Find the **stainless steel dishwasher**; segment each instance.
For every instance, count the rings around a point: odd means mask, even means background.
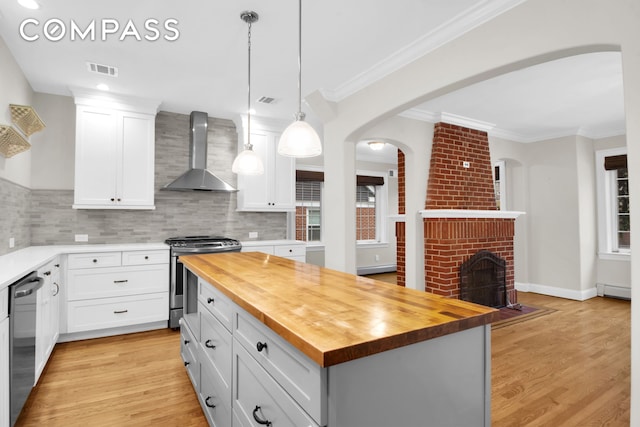
[[[10,426],[14,425],[30,392],[34,385],[35,379],[36,324],[37,308],[37,290],[42,287],[44,279],[38,277],[36,272],[32,272],[13,284],[9,288],[9,317],[10,339],[9,350],[10,386],[10,405],[11,409]]]

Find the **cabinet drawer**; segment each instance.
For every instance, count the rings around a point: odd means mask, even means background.
[[[232,327],[232,318],[235,305],[234,305],[232,301],[213,286],[199,278],[199,282],[198,286],[199,290],[199,300],[207,310],[208,309],[230,332]]]
[[[156,264],[147,266],[114,267],[95,269],[70,270],[68,274],[68,300],[70,301],[94,298],[113,297],[161,292],[166,292],[169,288],[169,264]]]
[[[162,293],[90,300],[72,301],[68,302],[68,332],[77,332],[124,326],[168,320],[168,292]]]
[[[72,254],[68,255],[68,269],[77,269],[101,267],[121,266],[121,252],[106,252],[104,253],[92,253]]]
[[[230,427],[232,414],[231,405],[231,391],[229,385],[222,382],[218,374],[214,372],[213,365],[205,360],[200,364],[201,374],[201,381],[199,399],[204,412],[210,426],[215,427]],[[229,362],[231,362],[231,349],[229,346]]]
[[[234,417],[241,422],[243,427],[251,427],[261,424],[266,425],[269,421],[273,426],[284,427],[318,426],[307,414],[273,379],[249,354],[241,345],[234,345],[234,377],[236,381],[233,396]]]
[[[242,309],[237,308],[235,314],[233,335],[266,371],[320,424],[325,426],[327,414],[327,376],[326,371],[270,329]]]
[[[285,257],[289,258],[294,257],[306,256],[306,246],[302,245],[284,245],[280,246],[275,246],[274,251],[277,256]]]
[[[8,317],[8,288],[3,288],[5,289],[0,290],[0,321],[7,317]]]
[[[200,392],[200,365],[196,356],[198,353],[198,344],[188,327],[180,320],[181,345],[180,349],[183,362],[196,393]]]
[[[200,332],[201,336],[200,341],[202,352],[206,357],[204,360],[211,364],[212,368],[219,378],[229,392],[231,383],[232,361],[231,345],[232,341],[231,333],[207,310],[203,306],[202,302],[200,302],[201,322],[201,327]]]
[[[122,253],[122,265],[137,265],[160,264],[169,264],[169,250],[153,250],[151,251],[126,251]]]

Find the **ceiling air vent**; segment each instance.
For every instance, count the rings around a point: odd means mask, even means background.
[[[112,77],[118,77],[118,70],[116,67],[89,62],[87,64],[89,71],[95,73]]]
[[[276,100],[274,99],[275,98],[262,96],[256,101],[259,103],[267,104],[271,104]]]

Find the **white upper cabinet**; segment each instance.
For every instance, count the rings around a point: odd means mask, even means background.
[[[269,123],[252,119],[251,128],[251,142],[254,150],[262,159],[264,163],[264,175],[254,176],[238,175],[238,211],[275,211],[280,212],[295,211],[295,158],[282,156],[277,153],[277,146],[281,133],[281,129],[277,124]],[[239,149],[243,149],[244,144],[243,132],[239,136]]]
[[[76,105],[76,146],[74,208],[79,209],[154,209],[155,118],[158,103],[129,102],[119,98],[79,95],[74,92]]]

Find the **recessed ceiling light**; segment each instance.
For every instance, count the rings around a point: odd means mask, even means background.
[[[33,0],[17,0],[18,3],[23,7],[29,9],[35,10],[40,9],[40,5],[37,1]]]
[[[368,144],[371,150],[378,151],[383,149],[385,145],[386,144],[382,141],[369,141]]]
[[[96,86],[97,88],[98,89],[102,91],[108,91],[109,89],[108,85],[101,83]]]

